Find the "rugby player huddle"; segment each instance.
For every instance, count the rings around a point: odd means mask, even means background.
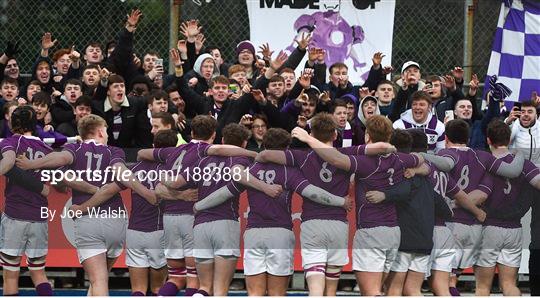
[[[75,243],[79,259],[90,281],[89,295],[108,295],[108,273],[125,246],[133,295],[175,296],[184,287],[186,296],[227,295],[240,255],[240,239],[243,238],[243,266],[248,295],[285,295],[292,274],[295,242],[300,241],[302,262],[310,295],[335,295],[343,266],[349,263],[349,235],[348,212],[355,207],[356,229],[352,245],[352,265],[362,295],[421,295],[421,284],[426,276],[435,295],[457,295],[455,274],[474,265],[478,295],[489,295],[496,265],[504,295],[521,295],[515,283],[521,257],[521,215],[509,216],[503,211],[531,192],[529,187],[540,188],[540,171],[535,165],[508,151],[510,131],[507,125],[497,120],[489,124],[486,135],[493,154],[466,147],[470,127],[463,120],[452,120],[446,124],[445,148],[435,155],[427,154],[427,136],[420,130],[393,130],[391,121],[382,116],[374,116],[366,122],[365,145],[336,149],[331,146],[336,137],[336,123],[331,115],[322,112],[312,119],[309,134],[299,126],[290,133],[278,128],[269,129],[263,140],[265,150],[258,154],[244,149],[249,136],[247,129],[237,124],[229,124],[222,131],[224,145],[213,145],[217,123],[213,117],[200,115],[192,120],[192,142],[176,147],[176,132],[160,131],[154,137],[154,148],[139,150],[137,163],[127,169],[122,149],[106,145],[108,139],[106,122],[97,115],[88,115],[79,121],[78,130],[83,142],[66,145],[56,153],[35,136],[36,116],[31,106],[20,106],[12,114],[11,125],[15,135],[1,142],[0,174],[8,177],[1,227],[1,257],[4,295],[17,295],[21,257],[26,254],[28,267],[38,295],[52,295],[53,291],[44,271],[48,244],[47,217],[41,217],[41,207],[47,207],[48,186],[41,184],[39,169],[48,169],[105,171],[112,166],[127,173],[121,181],[109,177],[105,184],[100,181],[63,181],[72,191],[72,211],[83,215],[75,218]],[[119,192],[128,187],[132,190],[132,210],[129,218],[114,216],[90,217],[87,210],[98,208],[110,213],[124,208]],[[300,239],[294,239],[291,205],[293,192],[303,198]],[[240,193],[247,192],[249,209],[245,234],[241,235],[238,210]],[[139,179],[137,173],[151,170],[169,173],[165,178]],[[291,136],[310,146],[310,150],[290,149]],[[354,187],[354,195],[348,196],[351,182]]]

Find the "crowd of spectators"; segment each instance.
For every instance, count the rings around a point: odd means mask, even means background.
[[[485,132],[488,124],[493,118],[502,117],[512,130],[511,146],[525,151],[526,158],[540,164],[540,129],[537,123],[537,107],[540,97],[535,93],[508,110],[503,104],[507,90],[494,77],[483,96],[478,75],[473,75],[468,87],[464,87],[464,71],[458,66],[444,74],[426,74],[418,63],[409,61],[396,71],[390,66],[383,66],[384,53],[374,53],[368,78],[362,85],[353,85],[354,78],[349,78],[347,65],[343,63],[325,64],[325,51],[312,45],[310,34],[300,36],[295,50],[288,55],[284,52],[274,53],[268,43],[257,47],[246,39],[237,44],[235,61],[224,61],[219,47],[208,45],[199,20],[188,20],[179,27],[183,37],[169,53],[150,51],[137,55],[134,45],[141,12],[135,9],[128,17],[125,26],[119,30],[117,39],[104,45],[98,41],[89,43],[80,54],[75,47],[57,49],[59,42],[48,32],[41,37],[41,50],[31,69],[29,79],[22,76],[16,59],[21,46],[9,40],[0,61],[0,139],[12,135],[9,125],[10,114],[17,105],[32,105],[38,116],[38,133],[41,138],[53,138],[58,146],[77,134],[77,121],[89,113],[102,116],[108,123],[109,144],[125,148],[147,148],[152,146],[153,135],[159,130],[172,129],[178,133],[179,145],[191,139],[191,119],[200,114],[212,115],[218,122],[216,142],[221,142],[220,131],[228,123],[240,123],[250,129],[251,133],[248,149],[260,152],[263,136],[270,127],[279,127],[289,131],[298,126],[309,130],[311,118],[318,113],[325,112],[332,114],[337,122],[339,133],[334,145],[340,147],[364,144],[365,121],[374,115],[384,115],[394,122],[394,127],[404,129],[420,128],[427,134],[429,147],[433,151],[444,147],[444,123],[454,118],[466,120],[471,129],[469,147],[487,150]],[[169,64],[175,65],[175,72],[169,75],[164,68],[163,58],[169,56]],[[294,71],[302,69],[298,78]],[[292,146],[304,146],[299,141]],[[307,55],[306,64],[300,64]]]

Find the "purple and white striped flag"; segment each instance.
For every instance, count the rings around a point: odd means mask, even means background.
[[[490,61],[486,79],[487,84],[491,75],[497,75],[498,81],[509,87],[513,91],[506,100],[511,101],[520,101],[529,100],[533,91],[540,92],[540,2],[532,0],[503,0],[501,6],[498,23],[494,38]]]

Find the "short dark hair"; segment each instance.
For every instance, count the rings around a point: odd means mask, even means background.
[[[217,123],[216,119],[211,116],[207,115],[196,115],[191,122],[191,130],[194,138],[200,140],[206,140],[210,139],[215,132],[217,127]]]
[[[149,78],[143,75],[137,75],[139,76],[135,76],[131,82],[131,89],[133,89],[133,86],[136,84],[144,84],[147,86],[148,90],[151,90],[152,88],[152,83]]]
[[[222,75],[220,75],[211,79],[209,86],[211,88],[213,88],[215,84],[219,83],[227,85],[229,85],[229,81],[230,82],[228,78]]]
[[[534,102],[530,100],[526,100],[528,101],[523,101],[521,104],[522,107],[531,107],[538,108],[535,102]]]
[[[291,135],[285,130],[281,128],[270,128],[264,136],[263,139],[263,145],[265,149],[272,150],[283,150],[287,148],[291,143]]]
[[[423,100],[427,101],[430,104],[434,103],[431,97],[427,92],[423,91],[416,91],[412,94],[411,98],[411,102]]]
[[[4,104],[2,111],[3,115],[7,115],[11,107],[17,107],[18,105],[18,101],[9,101]]]
[[[46,105],[49,109],[51,105],[52,104],[50,95],[47,93],[43,91],[39,91],[33,95],[32,102],[32,104],[37,105]]]
[[[153,145],[154,143],[154,148],[160,148],[175,147],[178,142],[178,138],[177,134],[174,130],[168,129],[170,130],[162,130],[157,132],[154,136]]]
[[[457,144],[467,144],[469,140],[470,131],[469,130],[469,126],[467,122],[461,119],[450,120],[446,125],[445,132],[446,136],[450,142]]]
[[[20,106],[16,108],[13,112],[11,116],[11,128],[14,133],[23,134],[27,132],[34,134],[36,130],[37,120],[35,111],[32,107],[28,105],[23,105],[25,106]]]
[[[153,50],[150,50],[146,52],[143,56],[144,59],[144,56],[149,55],[155,56],[159,58],[161,58],[159,53],[157,51]]]
[[[67,85],[75,85],[79,86],[82,90],[83,86],[83,82],[78,79],[76,79],[72,78],[72,79],[67,80],[64,86],[64,90]]]
[[[406,153],[410,153],[411,151],[412,146],[413,142],[412,136],[408,133],[408,131],[400,129],[395,129],[392,134],[391,138],[390,139],[390,144],[394,145],[399,152]]]
[[[279,75],[276,74],[274,75],[269,79],[268,83],[279,82],[283,82],[284,84],[284,78]]]
[[[102,44],[98,42],[90,42],[90,43],[86,45],[83,52],[85,53],[88,48],[88,47],[92,46],[93,47],[97,47],[101,49],[102,51]]]
[[[178,88],[176,84],[174,83],[170,84],[165,90],[165,91],[168,95],[169,94],[173,92],[178,92]]]
[[[490,140],[492,144],[497,147],[502,146],[507,146],[510,142],[511,134],[511,130],[507,124],[502,121],[498,119],[494,119],[488,124],[487,131],[486,135]]]
[[[224,127],[222,131],[223,139],[223,143],[240,147],[242,147],[243,143],[249,139],[250,134],[249,130],[242,125],[235,123],[230,123]]]
[[[310,128],[311,126],[311,132],[315,138],[322,142],[327,142],[332,141],[337,128],[337,124],[331,114],[325,113],[319,113],[311,119]]]
[[[28,86],[32,85],[36,86],[40,86],[41,88],[41,83],[37,80],[33,80],[29,82],[28,85]]]
[[[335,62],[337,63],[332,64],[329,69],[329,73],[332,74],[332,71],[336,68],[343,68],[348,69],[348,67],[345,63],[339,62]]]
[[[254,114],[252,117],[252,121],[254,121],[258,119],[261,120],[268,126],[268,119],[266,115],[264,114]]]
[[[394,83],[391,81],[385,79],[380,81],[379,82],[377,86],[377,88],[381,85],[387,84],[392,86],[393,87],[394,87]]]
[[[166,112],[158,112],[152,114],[151,117],[155,119],[161,119],[162,124],[167,125],[168,125],[172,128],[170,129],[174,129],[175,125],[175,121],[173,117],[170,113]]]
[[[108,77],[107,88],[108,89],[112,84],[119,83],[125,83],[125,81],[123,77],[119,75],[115,74],[113,74]]]
[[[442,80],[440,76],[435,75],[431,75],[426,78],[426,82],[431,83],[437,81],[442,82]]]
[[[98,65],[94,64],[90,64],[86,65],[83,69],[83,72],[89,69],[94,69],[98,71],[99,73],[99,69]]]
[[[168,101],[169,99],[168,93],[167,93],[164,91],[155,89],[154,91],[153,89],[147,97],[147,104],[150,105],[156,100],[163,99],[163,100]]]
[[[205,51],[203,52],[210,54],[212,54],[210,53],[214,50],[221,50],[216,46],[212,45],[208,45],[210,46],[205,47]]]
[[[92,106],[92,97],[91,97],[87,95],[83,95],[78,98],[77,99],[74,105],[74,107],[81,106],[87,106],[91,108]]]
[[[334,113],[337,107],[342,107],[347,108],[347,106],[348,102],[343,98],[337,98],[330,106],[329,111],[332,115]]]
[[[17,80],[18,79],[15,79],[10,77],[6,77],[1,81],[0,86],[5,86],[3,85],[9,84],[17,86],[17,88],[19,88],[19,84]]]
[[[408,132],[409,134],[412,138],[412,147],[411,151],[414,152],[427,152],[428,148],[427,136],[423,130],[419,129],[409,129]]]

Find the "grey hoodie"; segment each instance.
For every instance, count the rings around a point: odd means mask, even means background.
[[[212,77],[213,78],[220,75],[219,68],[217,67],[213,58],[210,54],[206,53],[201,55],[196,59],[196,60],[194,64],[193,70],[200,76],[202,77],[201,69],[203,62],[207,59],[211,59],[214,64],[214,69]]]
[[[376,98],[372,96],[367,96],[362,99],[358,108],[358,117],[363,127],[365,127],[367,119],[366,118],[364,114],[362,109],[363,103],[367,100],[371,100],[375,101],[376,104],[375,115],[381,115],[378,103],[377,98]]]

